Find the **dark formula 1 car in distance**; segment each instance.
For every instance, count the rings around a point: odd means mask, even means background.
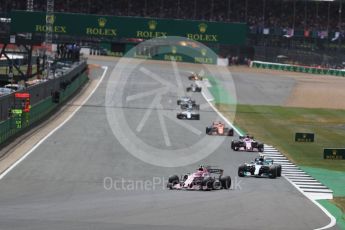
[[[205,166],[201,166],[193,173],[186,174],[180,177],[178,175],[174,175],[169,178],[167,186],[169,189],[184,190],[206,190],[208,191],[213,190],[226,189],[230,189],[231,185],[231,176],[223,176],[223,169],[215,168],[209,166],[203,167]]]
[[[184,110],[178,113],[177,114],[177,118],[179,119],[196,120],[200,120],[200,114],[197,112],[190,109],[186,109],[188,110]]]
[[[201,92],[202,90],[203,89],[195,84],[191,84],[190,86],[186,88],[186,91],[189,92]]]
[[[267,158],[260,156],[259,158],[255,158],[253,162],[240,165],[238,169],[238,176],[241,177],[249,176],[262,177],[268,177],[273,179],[277,177],[280,177],[281,175],[282,168],[280,164],[277,164],[273,163],[273,159]]]
[[[188,109],[199,110],[200,108],[201,107],[197,104],[196,103],[194,99],[193,101],[190,97],[186,96],[182,96],[184,97],[180,97],[177,101],[177,105],[180,105],[181,109],[186,110],[184,109]]]
[[[193,73],[189,76],[188,77],[189,80],[198,81],[202,81],[203,79],[203,77],[198,74],[194,73]]]
[[[234,134],[234,130],[231,128],[225,127],[225,124],[219,121],[214,121],[211,126],[207,127],[206,128],[206,134],[209,135],[227,136],[233,136]]]
[[[247,135],[248,136],[240,136],[238,140],[232,140],[231,144],[231,148],[235,151],[240,151],[238,150],[247,151],[254,151],[263,152],[264,150],[264,144],[262,143],[260,143],[254,139],[254,138]]]

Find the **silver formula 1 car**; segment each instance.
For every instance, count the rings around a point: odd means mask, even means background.
[[[281,176],[282,168],[280,164],[275,164],[271,158],[267,158],[263,156],[260,156],[250,163],[246,163],[239,166],[238,171],[238,176],[241,177],[249,176],[260,177],[276,178]]]
[[[167,186],[169,189],[184,190],[205,190],[209,191],[211,190],[226,189],[230,189],[231,185],[231,180],[230,176],[223,176],[223,169],[215,168],[209,166],[203,167],[205,166],[201,166],[193,173],[186,174],[180,177],[176,175],[170,176],[168,182]]]
[[[177,101],[177,105],[179,105],[182,110],[189,109],[195,110],[199,110],[200,109],[200,105],[196,104],[195,100],[192,100],[190,97],[186,96],[182,96],[184,97],[180,97]]]

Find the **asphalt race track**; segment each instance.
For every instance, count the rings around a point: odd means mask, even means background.
[[[176,103],[177,95],[183,93],[172,86],[181,84],[185,87],[192,82],[187,80],[188,69],[182,66],[179,70],[182,82],[177,83],[172,65],[145,64],[131,73],[126,82],[121,82],[122,98],[112,98],[119,103],[109,107],[106,102],[107,83],[109,79],[116,83],[119,74],[113,71],[115,62],[103,62],[98,64],[109,66],[106,77],[89,101],[79,110],[73,118],[57,131],[0,181],[0,229],[70,229],[136,229],[140,230],[207,229],[275,229],[316,229],[329,224],[329,218],[283,178],[273,179],[237,178],[237,168],[239,164],[254,159],[256,153],[234,152],[230,149],[231,137],[213,137],[205,136],[205,127],[218,117],[199,93],[189,93],[201,106],[201,121],[177,121],[176,116],[178,109]],[[196,169],[199,164],[219,166],[232,178],[233,186],[232,190],[210,191],[169,191],[164,186],[169,175],[190,172]],[[199,159],[195,151],[216,146],[215,150],[204,159],[178,167],[165,167],[149,164],[139,159],[128,151],[121,143],[132,142],[131,149],[140,148],[153,150],[147,155],[158,163],[167,164],[166,159],[178,162],[180,158],[191,162]],[[242,76],[236,75],[235,80],[239,101],[246,102],[256,93],[246,87],[251,78],[238,80]],[[122,128],[117,139],[108,121],[106,111],[110,111],[115,124]],[[155,95],[143,95],[142,93],[154,91],[161,87],[159,102],[153,103]],[[277,103],[284,100],[284,90],[280,90],[282,96],[274,96],[271,103]],[[145,73],[156,73],[159,79],[150,77]],[[252,97],[258,100],[252,103],[258,103],[263,99],[259,97]],[[99,78],[103,71],[97,69]],[[260,79],[260,88],[265,83]],[[114,94],[119,96],[121,89]],[[162,87],[163,83],[171,87]],[[269,85],[275,87],[271,80]],[[289,84],[285,90],[289,92]]]

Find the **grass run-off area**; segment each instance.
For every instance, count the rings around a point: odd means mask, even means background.
[[[345,110],[316,109],[294,108],[277,106],[237,105],[234,125],[241,128],[244,132],[254,136],[257,140],[262,140],[267,144],[272,145],[278,149],[292,161],[298,165],[321,168],[345,172],[345,160],[323,160],[323,148],[345,148]],[[303,143],[294,141],[294,136],[295,132],[308,132],[315,133],[315,143]],[[217,104],[218,109],[226,116],[233,116],[234,112],[229,105]]]
[[[335,197],[334,199],[334,203],[341,209],[344,214],[345,212],[345,197]]]

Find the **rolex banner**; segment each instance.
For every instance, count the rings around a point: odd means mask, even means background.
[[[323,152],[324,152],[324,159],[339,160],[345,160],[345,149],[343,148],[325,148]]]
[[[82,36],[92,36],[112,38],[127,38],[148,39],[167,36],[182,36],[199,42],[238,45],[244,44],[247,36],[247,25],[240,23],[231,23],[209,22],[185,20],[159,19],[155,19],[132,17],[123,17],[105,16],[81,14],[63,13],[54,13],[53,17],[46,18],[46,12],[11,11],[11,33],[45,33],[47,29],[46,25],[46,21],[53,22],[53,33],[60,34]]]
[[[315,137],[314,133],[295,133],[295,142],[314,142]]]

